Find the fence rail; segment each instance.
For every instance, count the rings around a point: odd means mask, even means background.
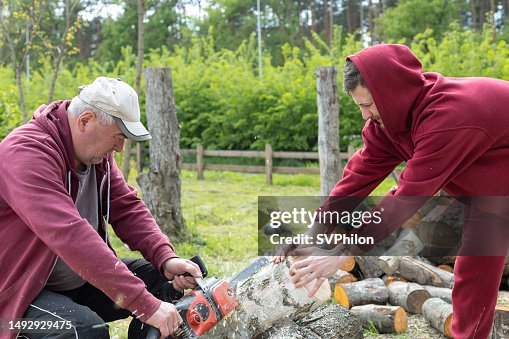
[[[318,152],[273,152],[271,144],[266,144],[265,151],[220,150],[205,150],[201,144],[198,144],[196,149],[180,149],[181,155],[191,155],[196,157],[196,163],[181,163],[181,168],[191,170],[197,170],[198,181],[204,179],[204,170],[223,170],[241,172],[262,173],[266,173],[266,182],[272,185],[272,173],[293,174],[297,174],[301,173],[310,174],[320,174],[320,168],[273,166],[273,159],[297,159],[318,160],[319,156]],[[205,164],[204,157],[229,157],[252,158],[265,158],[265,166],[234,165],[226,164]],[[347,160],[351,158],[355,151],[353,146],[348,146],[348,152],[340,152],[340,156],[341,160]]]

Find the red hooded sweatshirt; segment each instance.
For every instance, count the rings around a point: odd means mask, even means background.
[[[45,285],[58,256],[81,277],[105,293],[121,307],[128,310],[145,322],[159,307],[160,302],[147,291],[142,280],[134,276],[87,221],[80,216],[74,203],[79,185],[74,162],[74,154],[66,110],[70,101],[60,101],[41,106],[35,113],[33,120],[15,130],[0,143],[0,224],[0,318],[20,318]],[[132,249],[140,251],[146,259],[159,268],[169,258],[177,257],[167,237],[162,234],[144,203],[136,195],[136,191],[126,183],[111,156],[96,167],[101,214],[105,216],[109,213],[109,222],[120,239]]]
[[[407,47],[402,45],[377,45],[348,57],[356,66],[362,75],[378,109],[384,128],[380,127],[376,122],[368,120],[362,131],[364,147],[354,155],[345,168],[342,178],[331,192],[330,196],[367,196],[384,180],[399,163],[406,162],[406,167],[402,173],[396,190],[389,192],[387,196],[431,196],[441,189],[454,196],[509,196],[509,102],[509,82],[488,78],[449,78],[437,73],[423,73],[421,63]],[[398,215],[403,219],[410,217],[415,211],[402,209],[398,204],[388,204],[389,209],[383,214],[392,217]],[[395,224],[386,234],[397,228]]]

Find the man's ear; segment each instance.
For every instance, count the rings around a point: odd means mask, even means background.
[[[87,125],[96,117],[95,113],[89,110],[85,110],[78,116],[77,120],[77,124],[80,131],[84,131]]]

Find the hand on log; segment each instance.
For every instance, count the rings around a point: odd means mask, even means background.
[[[322,254],[307,257],[294,263],[290,268],[290,273],[292,276],[292,281],[296,287],[301,287],[311,282],[316,279],[316,282],[309,292],[309,297],[313,296],[323,283],[330,277],[336,273],[351,257],[345,256],[336,256],[326,255],[327,251],[319,250],[323,252],[315,252],[315,254]]]

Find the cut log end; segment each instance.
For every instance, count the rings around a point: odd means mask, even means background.
[[[375,327],[379,333],[406,333],[408,326],[408,320],[406,312],[402,307],[396,306],[371,305],[357,306],[353,307],[350,311],[358,317],[365,328]]]
[[[334,289],[334,301],[338,304],[348,309],[350,308],[350,304],[349,301],[348,296],[344,288],[338,283],[337,283]]]
[[[354,269],[356,262],[354,257],[352,257],[348,259],[348,261],[343,264],[340,268],[342,270],[346,272],[350,272]]]
[[[402,307],[399,307],[395,313],[394,319],[394,323],[395,333],[404,333],[407,331],[408,325],[408,320],[407,315],[405,311]]]

